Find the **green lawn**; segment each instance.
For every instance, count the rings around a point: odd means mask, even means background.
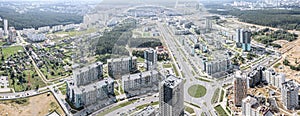
[[[185,111],[189,112],[191,114],[195,113],[194,109],[187,106],[185,106]]]
[[[179,76],[178,70],[176,68],[175,64],[172,64],[174,71],[176,76]]]
[[[136,107],[137,109],[138,110],[143,109],[148,106],[151,105],[151,106],[158,105],[159,104],[158,100],[157,102],[153,102],[149,104],[144,104]]]
[[[172,68],[172,64],[163,64],[163,68]]]
[[[111,108],[107,110],[105,110],[105,111],[98,114],[96,115],[99,116],[104,116],[109,113],[113,111],[128,105],[133,103],[138,100],[133,100],[131,101],[127,101],[129,102],[122,103],[117,106]]]
[[[205,87],[201,85],[192,85],[192,86],[188,88],[188,92],[190,96],[197,98],[203,97],[206,93],[206,91],[207,91]]]
[[[212,100],[211,98],[211,103],[213,104],[218,102],[219,95],[220,89],[219,87],[217,90],[216,88],[216,92],[215,90]]]
[[[206,82],[210,82],[212,81],[199,77],[198,77],[195,79]]]
[[[73,37],[77,35],[81,35],[91,33],[98,31],[97,30],[93,28],[90,29],[89,29],[82,31],[78,31],[74,30],[70,31],[64,31],[56,32],[53,34],[67,34],[71,37]]]
[[[137,58],[137,62],[142,63],[145,61],[143,58],[139,57]]]
[[[64,96],[65,94],[66,96],[66,88],[67,86],[65,82],[63,85],[64,86],[62,86],[58,88]]]
[[[215,107],[214,108],[220,116],[228,116],[228,115],[222,107],[222,106],[219,105]]]
[[[24,51],[24,50],[22,46],[13,46],[11,47],[7,47],[2,49],[3,54],[5,59],[12,55],[16,53],[20,50]]]
[[[222,102],[224,97],[223,97],[225,93],[223,89],[221,91],[220,102]]]

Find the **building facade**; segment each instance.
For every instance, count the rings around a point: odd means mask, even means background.
[[[4,25],[3,23],[4,33],[4,35],[7,36],[9,34],[8,29],[8,21],[9,20],[5,19],[3,21]]]
[[[289,80],[289,81],[284,82],[282,85],[281,93],[282,101],[286,109],[291,110],[295,109],[295,108],[299,107],[298,102],[298,98],[299,88],[298,83],[294,82],[293,80]]]
[[[138,95],[150,93],[154,92],[158,92],[158,86],[160,78],[160,75],[158,71],[154,70],[152,71],[147,71],[145,72],[128,75],[126,75],[122,76],[122,85],[123,89],[126,94],[127,97],[130,97]]]
[[[144,56],[146,68],[146,70],[152,70],[156,69],[157,65],[157,51],[153,49],[149,49],[144,51]]]
[[[259,114],[259,110],[256,110],[258,107],[259,106],[258,101],[256,98],[249,96],[245,98],[242,100],[242,116],[260,116]]]
[[[123,76],[121,75],[129,74],[136,71],[137,69],[137,57],[129,57],[125,58],[109,59],[107,60],[108,66],[108,72],[111,77],[115,79],[120,78]]]
[[[114,80],[110,78],[106,78],[106,79],[93,83],[87,85],[81,86],[76,86],[76,85],[73,80],[67,82],[67,93],[66,95],[68,100],[77,108],[78,108],[90,105],[95,103],[99,102],[103,103],[100,105],[104,106],[108,104],[110,104],[114,102]]]
[[[103,78],[103,64],[102,62],[99,62],[92,64],[86,67],[80,68],[82,69],[77,69],[73,71],[73,77],[75,81],[73,82],[78,86],[85,85],[95,81],[98,80],[102,80]]]
[[[160,83],[159,94],[160,95],[159,97],[160,115],[163,116],[183,116],[184,112],[184,84],[183,80],[174,76],[170,76]]]
[[[285,74],[283,73],[277,73],[272,69],[267,69],[269,70],[265,70],[264,73],[266,80],[268,83],[268,84],[273,86],[281,90],[282,86],[282,83],[286,82],[285,81]]]
[[[242,48],[244,52],[245,51],[250,51],[251,49],[251,31],[248,29],[237,29],[236,32],[236,45],[238,48]]]
[[[246,96],[247,98],[247,90],[248,86],[247,83],[247,79],[246,75],[241,73],[242,72],[236,72],[234,76],[235,76],[234,87],[234,100],[235,106],[241,107],[240,106],[242,105],[242,101]]]

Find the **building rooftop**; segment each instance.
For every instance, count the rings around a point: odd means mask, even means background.
[[[92,68],[96,67],[100,65],[104,65],[103,64],[102,62],[97,62],[95,63],[94,63],[85,67],[79,69],[75,69],[73,73],[73,74],[77,74],[83,72],[85,72],[91,69]]]
[[[252,106],[250,107],[255,106],[257,106],[255,105],[259,102],[258,101],[255,97],[248,96],[241,101],[244,103],[248,103]]]
[[[111,78],[106,78],[100,81],[98,81],[94,83],[83,86],[81,86],[77,87],[77,86],[73,84],[69,84],[73,86],[70,86],[70,88],[73,88],[75,93],[82,93],[86,92],[93,91],[96,89],[101,88],[104,86],[114,82],[115,81]],[[71,81],[68,81],[68,83],[74,83],[73,80],[69,80]]]
[[[168,86],[169,88],[173,88],[177,86],[178,84],[182,82],[182,79],[176,77],[172,75],[168,77],[162,82],[165,86]]]
[[[298,88],[298,86],[299,88],[298,83],[294,82],[296,81],[290,80],[288,81],[287,81],[283,83],[282,82],[283,88],[285,88],[287,90],[293,91],[294,90]]]
[[[135,56],[131,57],[120,58],[108,59],[107,62],[117,62],[124,61],[132,59],[137,59],[137,57]]]
[[[139,73],[131,74],[122,76],[122,80],[126,81],[130,80],[134,80],[142,77],[145,77],[153,75],[158,74],[158,71],[154,70],[150,71],[148,71]]]

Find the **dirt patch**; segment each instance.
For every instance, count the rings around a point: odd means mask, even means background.
[[[0,101],[0,116],[6,116],[7,113],[8,115],[9,116],[44,116],[48,114],[50,112],[56,111],[57,113],[61,115],[65,115],[63,111],[56,100],[52,94],[51,93],[48,97],[47,94],[42,94],[40,95],[28,98],[19,99],[15,100],[10,100]]]

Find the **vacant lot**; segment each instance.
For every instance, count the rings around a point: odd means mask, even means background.
[[[14,100],[10,100],[0,101],[0,116],[5,116],[3,115],[8,114],[8,116],[44,116],[48,114],[50,112],[56,111],[61,115],[65,115],[63,111],[57,102],[52,94],[51,93],[48,97],[47,94],[43,94],[41,95],[35,96],[33,97],[20,99]]]

